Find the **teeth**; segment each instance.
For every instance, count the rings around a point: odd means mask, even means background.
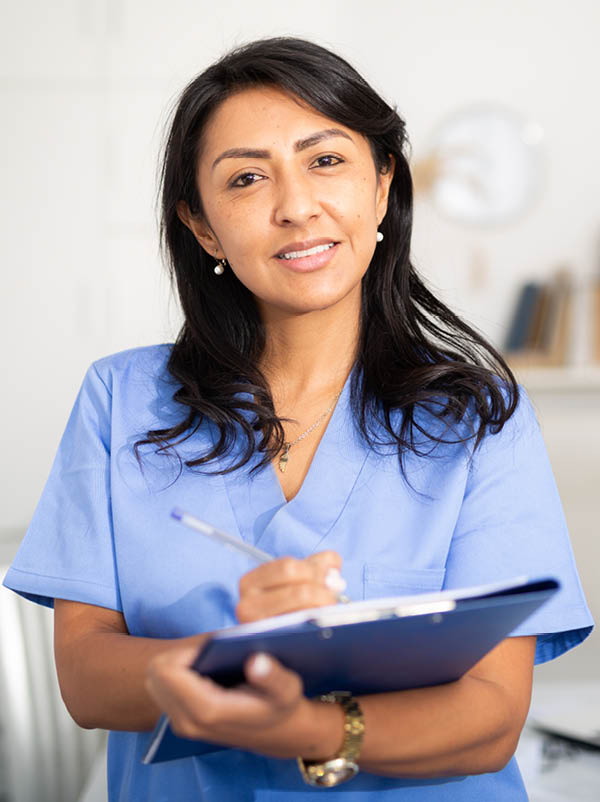
[[[293,252],[289,252],[282,254],[277,258],[290,259],[301,258],[319,253],[328,250],[336,244],[333,242],[330,243],[316,246],[312,248],[306,250]]]

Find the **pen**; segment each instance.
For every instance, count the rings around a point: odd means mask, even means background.
[[[260,563],[268,562],[274,560],[274,556],[242,541],[225,532],[224,532],[186,512],[178,508],[174,508],[171,512],[172,517],[189,528],[193,529],[206,536],[226,546],[235,550],[240,551],[251,557]],[[340,576],[340,583],[331,588],[338,593],[338,601],[344,603],[349,601],[348,597],[339,592],[345,588],[345,582]]]
[[[188,527],[193,529],[208,537],[213,539],[235,550],[241,551],[253,558],[258,562],[268,562],[274,560],[273,556],[253,546],[249,545],[227,533],[220,530],[188,513],[178,508],[174,508],[171,513],[172,517]]]

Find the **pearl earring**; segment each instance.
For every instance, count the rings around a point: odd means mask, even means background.
[[[381,231],[377,231],[376,237],[376,241],[379,242],[381,242],[384,238],[384,236],[382,232]]]
[[[214,268],[214,273],[217,275],[222,275],[224,272],[227,263],[225,258],[217,260],[217,263]]]

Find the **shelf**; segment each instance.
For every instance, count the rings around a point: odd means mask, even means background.
[[[517,379],[528,390],[539,392],[555,392],[600,393],[600,364],[583,365],[559,366],[553,367],[545,366],[531,367],[511,365]]]

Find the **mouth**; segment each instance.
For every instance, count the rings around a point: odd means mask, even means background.
[[[306,247],[302,248],[298,247],[294,244],[291,246],[287,246],[286,249],[276,254],[276,258],[284,260],[288,260],[301,259],[325,252],[336,246],[338,242],[332,240],[324,243],[317,244],[310,247]],[[297,249],[292,248],[297,247]]]
[[[332,260],[340,245],[340,241],[324,238],[290,243],[275,254],[275,258],[286,268],[296,273],[313,271],[323,267]]]

